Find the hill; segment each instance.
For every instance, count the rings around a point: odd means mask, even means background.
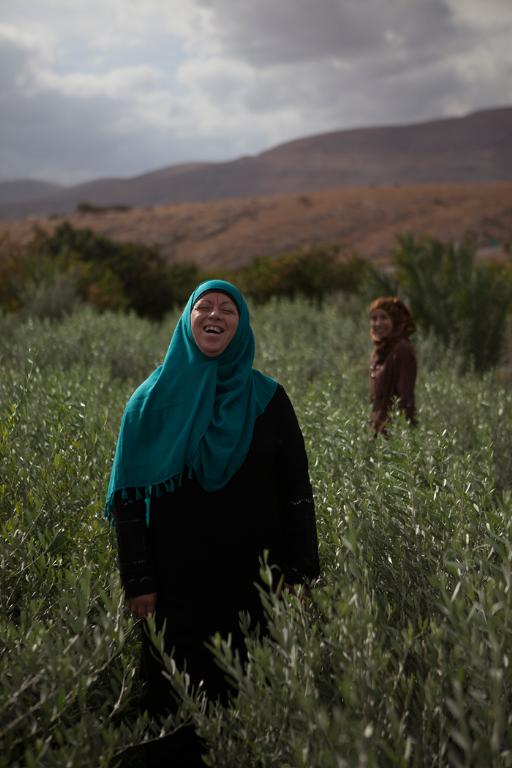
[[[0,182],[0,218],[17,218],[71,213],[81,201],[100,206],[118,205],[141,207],[180,202],[208,201],[268,195],[301,194],[331,188],[376,185],[512,181],[512,107],[479,111],[465,117],[444,119],[415,124],[342,130],[292,141],[256,155],[219,163],[192,163],[174,166],[128,179],[101,179],[62,189],[37,199],[6,201],[6,192]]]
[[[31,201],[35,201],[54,196],[63,191],[63,187],[59,185],[48,182],[28,179],[19,179],[0,182],[0,204],[24,203]]]
[[[378,262],[387,262],[398,233],[412,231],[445,240],[459,241],[469,237],[480,247],[482,254],[507,256],[504,249],[512,243],[512,181],[487,184],[458,184],[344,188],[313,192],[309,194],[222,200],[213,202],[180,204],[143,209],[71,215],[65,218],[76,227],[87,227],[114,240],[140,242],[158,246],[169,262],[193,260],[205,267],[233,267],[247,264],[257,255],[276,254],[313,243],[322,244],[339,243],[349,256],[353,251]],[[0,221],[0,238],[7,237],[16,242],[26,242],[32,235],[35,221]],[[43,230],[52,231],[64,218],[48,218],[36,222]]]

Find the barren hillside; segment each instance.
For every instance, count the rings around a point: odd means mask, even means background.
[[[35,225],[49,231],[65,220],[77,227],[88,227],[114,240],[141,242],[158,246],[169,262],[193,260],[206,267],[233,267],[248,263],[257,255],[274,254],[310,244],[339,243],[348,255],[354,252],[379,262],[387,261],[399,233],[412,231],[446,240],[461,240],[470,236],[480,246],[481,252],[511,258],[506,251],[512,241],[512,182],[482,184],[459,184],[345,188],[320,191],[302,195],[233,199],[203,203],[188,203],[118,212],[70,215],[64,218],[43,218],[36,221],[0,221],[0,237],[7,237],[17,242],[28,241]]]

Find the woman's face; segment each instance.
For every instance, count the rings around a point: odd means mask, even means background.
[[[370,314],[370,332],[373,338],[377,340],[383,340],[389,337],[393,330],[393,323],[389,314],[382,309],[375,309]]]
[[[212,357],[218,356],[226,349],[236,332],[239,322],[239,316],[237,308],[232,299],[224,293],[212,291],[202,295],[194,305],[191,312],[191,328],[196,343],[201,352],[207,356]]]

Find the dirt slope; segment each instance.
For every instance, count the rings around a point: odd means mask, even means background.
[[[311,194],[224,200],[205,203],[193,203],[97,214],[75,214],[64,218],[42,219],[35,221],[0,221],[0,235],[17,242],[28,241],[35,225],[49,232],[65,219],[77,227],[88,227],[117,241],[136,241],[158,246],[170,262],[192,260],[206,267],[233,267],[248,263],[257,255],[273,254],[315,243],[339,243],[348,255],[353,252],[380,262],[387,261],[398,233],[413,231],[446,240],[459,240],[472,237],[486,254],[507,256],[503,246],[512,242],[512,182],[484,184],[426,185],[384,187],[368,187],[319,191]]]

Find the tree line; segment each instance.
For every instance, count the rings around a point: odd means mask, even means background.
[[[22,312],[28,315],[56,319],[70,313],[80,304],[88,304],[100,311],[132,312],[158,322],[175,306],[183,305],[197,283],[214,276],[232,280],[254,303],[263,303],[274,297],[292,299],[303,297],[319,305],[331,293],[363,293],[369,298],[380,293],[400,295],[408,302],[419,326],[425,333],[432,333],[446,346],[454,346],[478,370],[485,370],[497,364],[503,347],[509,309],[512,301],[512,265],[485,265],[477,262],[475,248],[471,243],[451,243],[409,233],[398,236],[388,272],[380,271],[356,254],[347,257],[339,245],[312,245],[273,256],[262,255],[246,266],[231,270],[203,271],[194,263],[167,263],[158,247],[135,243],[118,243],[87,228],[77,228],[64,221],[51,234],[35,227],[31,241],[22,246],[6,239],[0,242],[0,309],[6,312]]]

